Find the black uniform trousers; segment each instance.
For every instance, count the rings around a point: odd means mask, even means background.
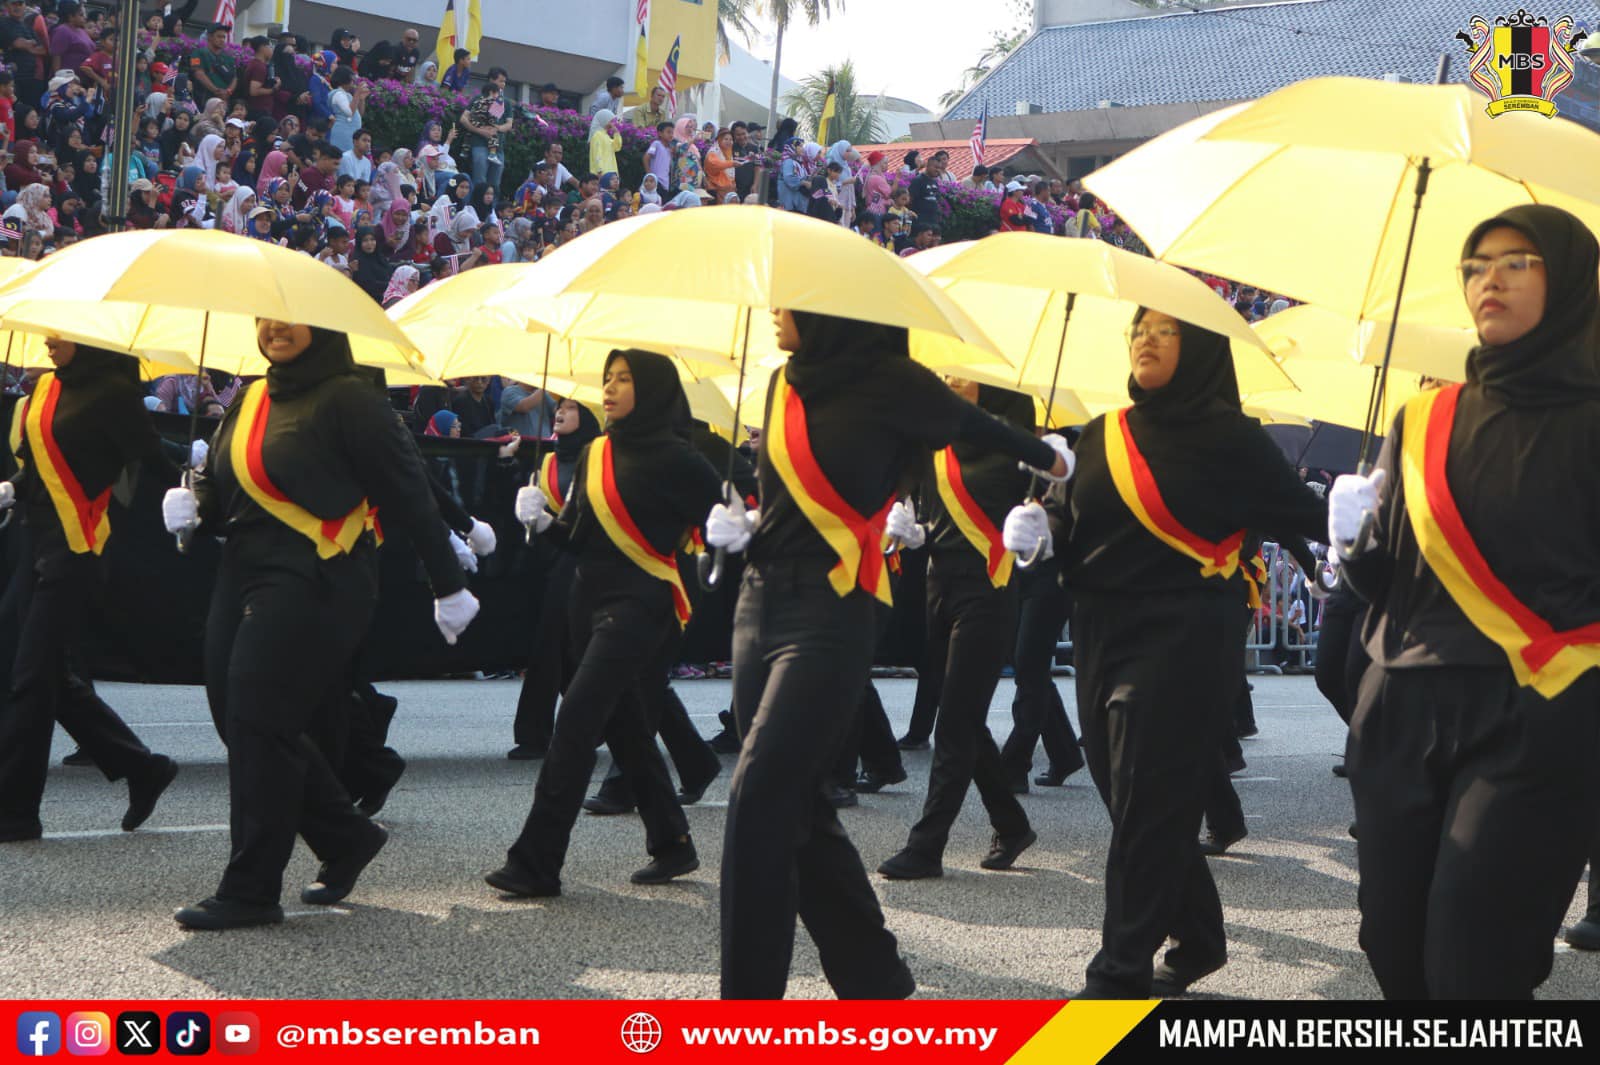
[[[681,635],[668,585],[621,561],[586,575],[581,565],[573,580],[569,617],[570,631],[579,662],[557,715],[548,751],[535,784],[533,802],[520,834],[507,853],[512,861],[538,875],[558,881],[575,823],[595,766],[597,745],[604,740],[632,786],[646,831],[647,853],[660,854],[688,835],[688,825],[655,739],[656,726],[646,689],[660,683]]]
[[[543,749],[548,746],[553,729],[558,698],[566,689],[577,667],[567,622],[572,584],[577,562],[575,556],[563,551],[552,563],[544,581],[528,664],[520,691],[513,728],[515,744]]]
[[[0,647],[15,647],[8,704],[0,712],[0,826],[25,829],[37,824],[46,780],[53,723],[59,722],[111,781],[136,776],[149,768],[154,756],[111,708],[71,669],[85,626],[104,590],[99,558],[91,554],[76,555],[62,548],[37,559],[31,568],[14,574],[0,606],[0,626],[7,630]]]
[[[1013,778],[1025,778],[1031,767],[1035,748],[1042,738],[1051,771],[1065,775],[1083,767],[1083,755],[1052,672],[1057,644],[1070,614],[1071,596],[1061,582],[1059,561],[1052,557],[1029,568],[1015,567],[1013,581],[1019,596],[1019,613],[1013,657],[1015,690],[1012,707],[1013,728],[1001,750],[1003,764]]]
[[[1314,669],[1316,685],[1346,724],[1350,723],[1354,711],[1357,691],[1369,660],[1360,639],[1360,631],[1368,605],[1346,586],[1333,590],[1324,604]]]
[[[863,772],[882,778],[894,777],[905,770],[893,729],[869,670],[869,677],[861,694],[857,715],[848,740],[839,754],[834,770],[835,782],[847,789],[856,783],[858,763]],[[882,646],[892,624],[894,610],[880,603],[875,607],[874,646]],[[891,589],[898,584],[891,577]]]
[[[1088,990],[1099,995],[1148,998],[1153,973],[1152,955],[1169,935],[1176,941],[1165,960],[1178,969],[1202,970],[1226,955],[1221,903],[1209,869],[1197,843],[1209,781],[1232,710],[1239,665],[1237,601],[1229,594],[1107,595],[1078,591],[1073,626],[1078,705],[1088,767],[1111,817],[1112,833],[1107,858],[1102,948],[1088,966]]]
[[[987,726],[987,716],[1001,670],[1013,645],[1017,611],[1017,591],[1010,585],[996,589],[981,566],[935,555],[930,563],[927,584],[928,641],[941,648],[945,669],[927,794],[921,816],[908,835],[907,849],[931,858],[941,857],[970,785],[975,784],[996,833],[1010,839],[1029,830],[1028,819],[1011,787],[997,746]]]
[[[681,784],[687,788],[714,777],[720,770],[720,759],[695,726],[664,670],[658,680],[648,679],[641,689],[641,697],[646,700],[649,719],[655,722],[658,735]],[[614,750],[611,764],[600,788],[606,795],[634,802],[632,791]]]
[[[1359,828],[1361,942],[1386,999],[1529,999],[1551,971],[1554,942],[1588,857],[1600,805],[1600,673],[1586,672],[1553,701],[1517,684],[1509,667],[1388,670],[1374,664],[1362,679],[1345,757]]]
[[[816,560],[751,562],[744,575],[734,629],[734,716],[743,744],[731,784],[721,872],[721,995],[728,999],[775,999],[784,996],[798,916],[816,943],[825,976],[840,998],[890,997],[906,975],[859,855],[825,795],[825,779],[842,745],[848,742],[873,657],[874,600],[860,589],[840,598]]]
[[[351,554],[305,565],[284,565],[275,558],[284,550],[280,536],[230,538],[224,549],[208,617],[205,662],[207,695],[215,726],[228,749],[231,855],[216,896],[259,904],[276,904],[297,833],[321,861],[333,861],[361,848],[375,829],[355,808],[323,751],[312,738],[319,715],[341,712],[350,694],[356,651],[370,624],[378,590],[369,542],[362,540]]]
[[[1238,668],[1235,673],[1232,726],[1224,729],[1217,754],[1209,776],[1209,785],[1203,821],[1214,835],[1224,838],[1241,837],[1247,832],[1240,798],[1232,784],[1229,763],[1243,764],[1244,758],[1237,732],[1242,722],[1255,723],[1246,666],[1248,652],[1243,649],[1255,615],[1255,608],[1247,606],[1239,611],[1236,635],[1240,652],[1237,656]]]

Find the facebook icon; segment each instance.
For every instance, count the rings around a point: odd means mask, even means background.
[[[39,1057],[55,1055],[61,1049],[62,1031],[60,1016],[52,1012],[24,1012],[19,1016],[17,1026],[17,1049],[22,1056]]]

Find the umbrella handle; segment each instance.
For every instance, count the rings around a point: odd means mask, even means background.
[[[1019,556],[1017,562],[1020,567],[1024,569],[1029,569],[1038,562],[1046,547],[1046,539],[1040,538],[1032,551],[1025,557]]]
[[[723,574],[727,552],[726,548],[716,548],[712,553],[698,556],[697,561],[698,577],[702,587],[708,591],[714,590],[720,583]]]
[[[525,544],[531,546],[534,541],[536,533],[536,526],[535,522],[524,523],[525,531]],[[530,475],[527,485],[529,487],[538,487],[538,471],[537,466]]]
[[[194,534],[198,527],[198,521],[187,525],[183,528],[174,533],[176,550],[181,555],[186,555],[193,540]],[[191,467],[185,467],[180,482],[182,487],[192,492],[193,488],[195,470]]]
[[[4,529],[10,524],[15,510],[14,504],[12,507],[6,508],[2,515],[0,513],[0,530]]]

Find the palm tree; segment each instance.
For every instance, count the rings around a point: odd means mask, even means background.
[[[720,56],[726,60],[731,54],[731,33],[735,33],[748,44],[757,34],[757,28],[752,20],[756,0],[718,0],[717,33]]]
[[[855,144],[881,144],[885,132],[876,99],[858,95],[855,84],[856,74],[851,60],[847,59],[835,67],[828,67],[803,79],[798,89],[786,95],[781,101],[789,114],[798,119],[803,130],[808,136],[816,137],[830,86],[835,94],[835,114],[828,124],[827,138],[831,142],[843,139]]]
[[[1002,60],[1027,37],[1027,30],[1019,30],[1008,36],[997,32],[988,46],[980,55],[974,64],[963,72],[960,85],[944,93],[939,99],[940,107],[947,110],[957,103]]]
[[[818,25],[823,18],[831,15],[835,9],[843,12],[844,0],[761,0],[766,13],[776,25],[777,32],[770,97],[767,136],[771,136],[775,128],[774,119],[776,111],[782,52],[783,36],[792,18],[797,15],[803,16],[810,25]]]

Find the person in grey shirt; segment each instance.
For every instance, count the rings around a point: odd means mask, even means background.
[[[556,404],[546,392],[531,385],[508,379],[503,388],[500,402],[499,423],[527,438],[538,438],[552,435]]]

